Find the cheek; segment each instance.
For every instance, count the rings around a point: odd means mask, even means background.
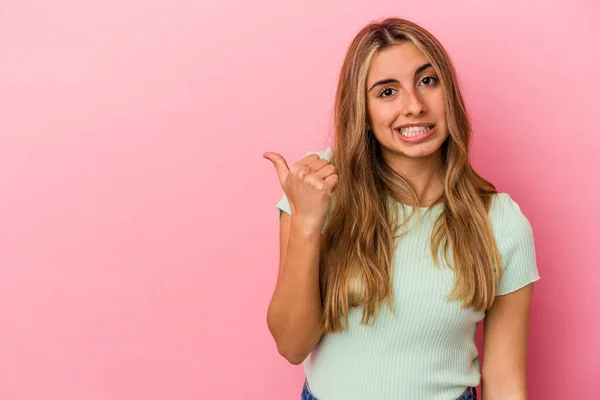
[[[430,110],[432,111],[437,115],[441,117],[441,116],[445,116],[445,106],[443,94],[441,91],[430,98],[430,105],[431,103]]]
[[[374,125],[383,125],[388,126],[392,123],[397,119],[397,108],[391,103],[384,104],[379,104],[369,107],[369,114]]]

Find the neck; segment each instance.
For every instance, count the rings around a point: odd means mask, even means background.
[[[443,174],[443,168],[441,156],[441,152],[439,151],[426,157],[412,158],[397,154],[383,154],[384,159],[392,169],[407,180],[417,195],[419,202],[422,207],[428,207],[432,205],[443,192],[444,187]]]

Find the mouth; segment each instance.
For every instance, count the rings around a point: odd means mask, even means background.
[[[395,129],[400,135],[406,138],[412,138],[426,134],[434,128],[435,124],[429,125],[421,125],[415,126],[399,127]]]

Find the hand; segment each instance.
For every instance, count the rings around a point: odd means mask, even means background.
[[[272,162],[278,175],[281,186],[290,204],[293,216],[309,223],[314,224],[322,228],[326,221],[332,194],[338,182],[338,177],[335,173],[335,167],[328,160],[319,158],[318,154],[309,154],[288,168],[286,160],[279,153],[267,152],[262,156]]]

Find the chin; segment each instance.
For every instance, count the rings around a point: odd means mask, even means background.
[[[403,156],[413,158],[424,158],[429,157],[435,154],[436,152],[435,150],[433,151],[426,150],[424,151],[415,150],[411,149],[411,151],[403,151],[402,154]]]
[[[442,143],[437,143],[437,140],[436,143],[428,143],[416,144],[412,146],[407,146],[403,144],[398,151],[403,155],[413,158],[417,158],[428,157],[440,152],[441,151]]]

